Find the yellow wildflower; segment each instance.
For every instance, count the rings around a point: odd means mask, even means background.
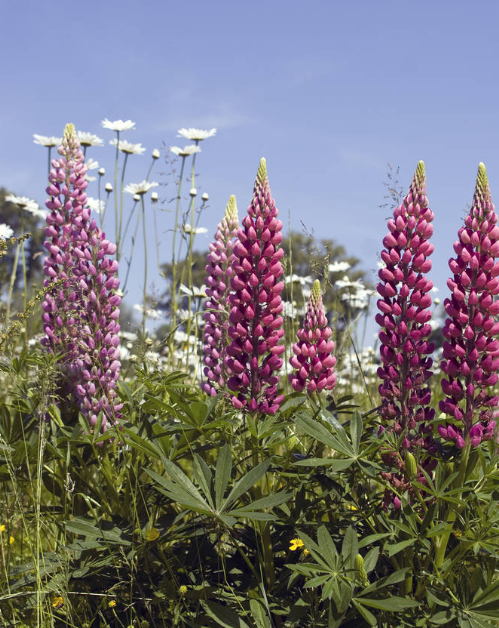
[[[188,589],[186,585],[181,585],[179,588],[179,592],[182,596],[183,595],[187,592]]]
[[[354,511],[358,510],[356,506],[352,504],[347,504],[346,508],[350,510]]]
[[[3,524],[1,524],[0,527],[0,533],[4,532],[6,530],[6,526]]]
[[[160,535],[160,533],[158,529],[153,527],[148,530],[147,531],[145,535],[146,541],[154,541],[158,539]]]
[[[116,601],[114,600],[110,600],[108,604],[109,609],[110,608],[114,608],[116,605]]]
[[[10,536],[9,539],[9,544],[11,545],[15,542],[15,538],[12,536]]]
[[[52,605],[56,610],[61,609],[64,605],[64,601],[62,597],[60,596],[53,599]]]
[[[304,556],[308,556],[310,553],[308,549],[304,548],[303,553]]]
[[[290,551],[295,551],[300,548],[304,546],[304,545],[303,541],[299,538],[297,538],[290,541]]]

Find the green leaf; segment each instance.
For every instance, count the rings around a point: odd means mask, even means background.
[[[215,481],[215,504],[217,510],[221,510],[223,497],[227,488],[231,476],[232,466],[232,462],[231,449],[229,444],[225,444],[220,451],[216,466]]]
[[[353,568],[353,564],[356,557],[358,553],[358,544],[357,535],[353,527],[351,525],[347,530],[343,541],[341,553],[344,559],[348,561],[350,568]]]
[[[335,545],[326,527],[323,525],[319,527],[317,535],[318,543],[321,554],[331,568],[336,569],[338,554]]]
[[[198,454],[194,454],[193,468],[195,479],[203,491],[206,498],[212,509],[214,509],[213,499],[211,493],[211,486],[213,478],[211,471],[204,459]]]
[[[399,552],[406,548],[411,546],[415,544],[416,538],[411,538],[413,539],[408,539],[400,542],[393,545],[387,545],[388,552],[388,556],[391,557],[395,555]]]
[[[409,598],[405,598],[397,596],[390,596],[392,597],[381,599],[375,599],[362,597],[357,599],[358,602],[364,605],[381,610],[392,611],[398,611],[401,609],[418,607],[421,603]]]
[[[271,464],[271,459],[268,459],[250,470],[246,475],[239,479],[233,487],[224,505],[224,509],[228,508],[235,501],[255,484],[264,476]]]
[[[149,469],[144,469],[158,484],[168,491],[171,495],[175,495],[174,499],[186,505],[192,506],[194,504],[209,512],[210,508],[197,489],[187,477],[175,464],[168,460],[163,461],[168,473],[177,484],[171,482],[162,476]]]
[[[270,619],[266,614],[265,607],[262,601],[255,599],[250,599],[250,608],[253,620],[254,620],[258,628],[271,628]]]
[[[318,421],[309,417],[306,417],[302,415],[302,416],[296,418],[296,424],[307,434],[319,442],[335,450],[337,449],[342,453],[349,456],[351,452],[342,450],[341,446],[340,444],[340,449],[337,447],[339,443],[323,425]]]
[[[207,615],[214,619],[221,626],[225,628],[249,628],[248,624],[238,615],[228,607],[212,601],[201,602],[207,614]]]
[[[330,458],[311,458],[294,462],[294,466],[302,466],[306,467],[309,466],[313,467],[324,466],[330,467],[334,470],[339,471],[344,470],[348,468],[353,464],[354,460],[350,459]]]
[[[361,439],[363,430],[363,423],[361,415],[359,411],[355,411],[351,420],[350,425],[350,432],[352,440],[353,447],[357,455],[360,448]]]
[[[360,613],[365,620],[372,626],[377,626],[377,620],[375,616],[371,612],[365,608],[353,597],[352,601],[354,605]]]
[[[131,545],[131,541],[124,537],[124,533],[120,529],[115,527],[111,529],[101,529],[98,527],[85,520],[79,519],[75,519],[77,520],[64,522],[67,531],[86,537],[93,537],[99,539],[103,539],[111,543],[116,543],[122,545]]]

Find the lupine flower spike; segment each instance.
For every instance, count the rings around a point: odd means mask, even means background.
[[[278,211],[272,198],[267,176],[266,161],[262,158],[257,174],[252,202],[237,234],[239,240],[234,247],[234,274],[231,281],[229,335],[231,342],[227,349],[226,363],[232,374],[228,381],[228,388],[233,391],[232,402],[236,408],[244,408],[252,412],[275,414],[284,397],[277,394],[278,372],[284,362],[280,356],[286,348],[279,343],[284,334],[282,313],[283,307],[281,295],[284,285],[282,279],[283,269],[280,261],[284,253],[281,247],[283,223],[277,218]]]
[[[67,389],[73,395],[80,410],[86,417],[92,427],[96,425],[101,412],[101,427],[103,431],[118,418],[121,405],[115,403],[116,393],[115,388],[120,369],[118,325],[120,296],[115,292],[119,285],[117,261],[108,258],[116,252],[116,246],[107,240],[90,215],[85,190],[87,186],[85,161],[74,126],[70,124],[65,129],[62,144],[58,150],[60,157],[52,160],[47,191],[50,197],[45,206],[52,212],[47,216],[46,239],[44,244],[49,253],[44,263],[45,287],[50,289],[53,284],[62,280],[61,288],[47,292],[43,305],[43,317],[45,336],[42,342],[44,346],[60,355]]]
[[[321,289],[319,280],[316,280],[313,285],[310,297],[307,306],[307,312],[302,328],[297,332],[298,342],[293,345],[293,355],[290,359],[290,363],[296,372],[289,374],[289,380],[294,390],[301,391],[306,388],[307,392],[311,393],[323,390],[330,390],[334,387],[336,380],[334,369],[336,359],[332,354],[334,347],[334,343],[331,339],[332,331],[328,325],[323,306]]]
[[[204,374],[207,380],[201,383],[201,387],[208,395],[215,396],[217,392],[223,390],[226,383],[227,376],[225,360],[226,355],[225,350],[228,343],[228,298],[230,287],[230,279],[233,273],[233,265],[235,258],[233,251],[236,236],[239,225],[236,197],[232,195],[228,202],[222,222],[218,225],[214,241],[210,245],[210,251],[207,257],[208,263],[205,268],[207,273],[206,284],[206,289],[204,341]]]
[[[495,338],[499,332],[499,322],[494,321],[499,311],[499,301],[493,299],[499,292],[499,262],[494,261],[499,255],[499,229],[484,164],[480,162],[472,206],[463,226],[458,232],[458,240],[454,244],[455,257],[448,262],[453,275],[447,282],[452,294],[443,304],[448,315],[443,331],[444,338],[442,369],[448,378],[442,380],[442,389],[447,398],[440,403],[440,409],[454,420],[445,426],[440,426],[438,431],[444,439],[455,443],[458,448],[464,448],[467,442],[476,447],[483,440],[493,439],[496,424],[492,417],[493,408],[498,405],[498,397],[489,389],[498,382],[499,356],[499,341]]]
[[[379,272],[380,282],[376,288],[381,297],[377,305],[380,312],[375,318],[381,329],[379,336],[381,343],[380,352],[381,364],[377,372],[382,381],[379,387],[382,403],[380,411],[383,421],[383,429],[388,429],[396,435],[397,447],[385,454],[384,459],[399,471],[404,471],[408,457],[412,465],[412,452],[426,451],[434,454],[435,447],[431,434],[432,429],[428,422],[434,417],[434,411],[429,406],[431,395],[428,381],[431,376],[432,360],[429,356],[435,347],[427,341],[432,331],[429,322],[431,315],[430,308],[432,301],[429,292],[434,285],[425,275],[431,268],[429,257],[435,248],[428,242],[433,233],[432,223],[434,214],[427,204],[424,163],[419,161],[409,192],[388,223],[389,232],[383,240],[384,250],[380,253],[385,266]],[[408,473],[387,474],[385,478],[402,491],[407,488]],[[385,497],[385,507],[392,500],[396,508],[400,506],[399,498],[387,493]],[[434,463],[432,459],[420,457],[420,464],[429,469]]]

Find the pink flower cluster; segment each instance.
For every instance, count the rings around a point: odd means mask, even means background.
[[[297,332],[298,342],[293,345],[293,355],[290,359],[290,364],[296,371],[288,376],[294,391],[301,391],[306,388],[309,393],[324,390],[331,390],[337,381],[333,370],[337,359],[332,355],[334,348],[334,343],[331,339],[332,331],[327,322],[322,301],[320,282],[316,280],[313,285],[310,297],[307,306],[307,312],[302,328]]]
[[[236,199],[233,194],[228,202],[222,222],[218,225],[214,241],[210,245],[210,251],[207,257],[208,263],[205,268],[207,273],[206,283],[207,287],[206,292],[208,298],[205,303],[204,354],[204,374],[207,380],[201,383],[202,390],[211,396],[215,396],[219,390],[223,390],[227,377],[227,368],[225,363],[229,324],[228,315],[228,299],[230,288],[230,279],[233,273],[235,239],[239,225]]]
[[[402,447],[408,449],[412,446],[423,444],[423,434],[431,431],[431,427],[426,428],[423,423],[432,419],[435,413],[429,406],[431,395],[427,382],[431,376],[432,359],[427,356],[432,353],[434,348],[428,341],[431,331],[430,325],[432,300],[429,293],[434,284],[424,275],[432,268],[429,257],[435,248],[429,241],[433,233],[433,211],[429,208],[426,193],[424,162],[419,162],[409,191],[400,206],[395,209],[393,218],[388,221],[389,232],[382,242],[385,248],[380,254],[385,266],[379,270],[380,282],[377,287],[379,295],[377,321],[381,328],[379,336],[381,342],[380,353],[382,365],[377,372],[382,381],[379,390],[382,400],[381,415],[397,434],[403,435]],[[419,423],[419,434],[416,438],[411,434]]]
[[[383,421],[382,431],[387,429],[395,435],[396,445],[394,449],[387,449],[383,456],[385,463],[394,468],[394,472],[382,474],[397,490],[407,490],[411,485],[404,471],[407,452],[421,452],[417,472],[419,481],[425,481],[420,467],[428,471],[435,466],[435,460],[430,456],[436,452],[436,445],[433,439],[431,422],[435,411],[429,407],[431,394],[428,382],[431,376],[433,344],[428,342],[431,331],[430,321],[432,300],[429,293],[434,284],[424,275],[432,268],[429,258],[435,248],[429,241],[433,233],[433,212],[429,207],[426,195],[425,171],[424,162],[419,162],[409,191],[388,222],[389,232],[383,240],[384,249],[380,254],[385,267],[380,269],[377,290],[381,297],[377,304],[380,311],[375,318],[381,329],[379,334],[381,365],[378,370],[378,375],[382,381],[379,390],[382,400],[380,411]],[[392,503],[396,508],[400,507],[400,499],[387,489],[384,500],[385,507]]]
[[[91,426],[96,426],[101,412],[101,430],[106,431],[109,423],[115,424],[122,406],[116,402],[115,388],[120,369],[118,325],[120,297],[116,292],[119,285],[117,261],[109,258],[116,252],[116,246],[107,240],[90,215],[85,191],[87,184],[84,157],[73,125],[67,125],[59,152],[60,158],[52,160],[47,191],[50,197],[45,206],[52,211],[47,217],[46,240],[44,244],[49,254],[44,263],[45,288],[63,279],[62,284],[55,292],[47,292],[43,305],[43,320],[46,337],[42,341],[44,346],[60,356],[67,388],[74,397],[80,410],[87,418]]]
[[[283,223],[278,219],[278,211],[272,198],[267,176],[266,163],[262,158],[257,174],[252,202],[237,234],[238,240],[234,248],[233,276],[230,281],[232,291],[229,296],[230,310],[230,324],[228,332],[231,342],[227,349],[226,365],[232,374],[227,383],[229,389],[234,393],[231,397],[233,406],[255,412],[275,414],[284,396],[277,394],[278,372],[284,362],[280,356],[286,348],[279,343],[284,334],[282,313],[283,307],[281,295],[284,285],[281,279],[283,272],[281,262],[284,252],[281,247]]]
[[[499,262],[494,261],[499,255],[499,235],[498,218],[492,202],[485,166],[481,162],[479,166],[473,203],[464,225],[458,232],[458,240],[453,244],[456,256],[448,262],[454,276],[447,281],[452,296],[444,301],[445,309],[448,316],[443,331],[444,337],[442,369],[448,378],[442,380],[442,389],[446,397],[440,404],[440,409],[455,421],[439,427],[438,431],[443,439],[454,442],[458,448],[463,448],[468,441],[472,446],[478,446],[482,440],[490,440],[494,434],[493,408],[498,405],[498,396],[489,389],[498,382],[499,356],[499,341],[495,337],[499,332],[499,323],[495,319],[499,311],[499,301],[493,299],[499,292]]]

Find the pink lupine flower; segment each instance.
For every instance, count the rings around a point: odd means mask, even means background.
[[[286,348],[278,343],[284,334],[282,313],[283,307],[281,295],[284,285],[281,280],[283,269],[280,261],[284,253],[281,247],[283,223],[277,218],[278,211],[272,198],[268,181],[265,159],[262,159],[257,174],[252,202],[237,234],[239,240],[234,247],[235,262],[233,266],[234,274],[231,279],[230,310],[228,335],[232,340],[227,349],[226,363],[232,374],[227,383],[228,387],[234,394],[231,399],[235,408],[244,408],[252,412],[275,414],[284,397],[277,394],[278,377],[276,373],[284,363],[280,356]]]
[[[115,253],[117,247],[107,240],[90,215],[85,191],[87,184],[84,157],[73,125],[67,125],[59,151],[60,157],[52,160],[47,191],[50,197],[45,206],[52,211],[47,217],[45,247],[50,255],[44,260],[45,287],[50,288],[53,283],[63,280],[62,286],[52,294],[53,290],[47,292],[43,305],[43,317],[45,336],[42,342],[45,347],[60,355],[67,389],[73,395],[80,410],[87,418],[92,427],[97,424],[99,413],[102,413],[101,430],[106,431],[109,422],[114,425],[122,405],[115,403],[116,394],[115,387],[120,372],[118,325],[120,296],[115,292],[119,285],[117,276],[118,262],[108,257]]]
[[[499,356],[499,342],[496,337],[499,332],[499,323],[495,319],[499,311],[499,301],[493,299],[499,292],[499,262],[494,262],[499,255],[499,229],[484,164],[480,162],[472,206],[463,226],[458,233],[458,240],[454,244],[455,258],[450,258],[449,265],[454,276],[447,281],[452,294],[443,304],[448,315],[443,331],[444,337],[442,369],[448,378],[442,380],[442,389],[447,398],[440,402],[440,409],[453,419],[454,423],[439,427],[438,431],[445,440],[453,441],[458,448],[464,448],[467,442],[476,447],[483,440],[488,440],[493,437],[495,429],[493,410],[498,404],[498,397],[489,389],[498,382]]]
[[[236,198],[233,194],[228,202],[223,219],[217,228],[215,239],[210,245],[210,251],[207,257],[208,263],[205,268],[207,273],[206,284],[205,320],[204,337],[204,374],[207,380],[201,383],[201,387],[207,395],[214,396],[225,387],[227,375],[225,360],[226,355],[225,350],[228,343],[228,299],[230,287],[230,279],[233,273],[233,266],[235,259],[233,252],[237,230],[239,226]]]
[[[293,345],[294,355],[290,359],[290,364],[296,371],[289,375],[289,380],[295,391],[300,391],[306,388],[309,393],[324,390],[330,390],[334,387],[336,380],[334,369],[336,359],[332,354],[334,347],[334,343],[331,339],[332,331],[327,322],[322,301],[320,282],[316,280],[313,285],[310,297],[307,306],[307,312],[302,328],[297,332],[298,342]]]
[[[396,435],[396,449],[384,452],[385,462],[396,469],[396,474],[389,473],[386,477],[397,489],[407,485],[407,479],[404,475],[404,457],[399,453],[425,450],[426,456],[420,456],[419,464],[429,471],[436,462],[426,455],[435,453],[436,447],[431,435],[432,427],[426,423],[434,417],[434,411],[429,406],[431,395],[428,381],[431,376],[432,359],[427,356],[433,352],[434,346],[427,341],[432,331],[429,322],[431,315],[430,308],[432,301],[429,292],[434,285],[425,275],[431,268],[429,257],[435,249],[429,240],[433,233],[432,223],[434,214],[427,204],[424,163],[419,161],[409,192],[388,223],[389,232],[383,241],[384,249],[380,254],[385,266],[379,272],[380,282],[377,287],[379,295],[377,321],[381,328],[379,336],[381,342],[380,355],[382,364],[378,370],[378,375],[382,381],[379,390],[382,400],[380,411],[383,421],[382,430],[388,429]],[[385,498],[385,507],[389,502],[397,506],[396,496],[387,491]]]
[[[404,435],[402,447],[409,448],[412,438],[410,434],[415,429],[417,424],[434,418],[434,411],[429,408],[431,394],[427,383],[431,375],[432,359],[426,356],[432,353],[434,346],[427,342],[432,330],[429,321],[431,317],[430,307],[432,302],[429,292],[434,285],[425,275],[431,268],[431,262],[428,258],[435,248],[428,241],[433,233],[433,211],[429,208],[426,193],[424,162],[419,161],[410,190],[400,206],[395,209],[393,218],[388,221],[389,234],[383,240],[384,249],[380,255],[386,266],[379,271],[380,282],[376,288],[382,298],[378,302],[379,313],[375,319],[382,329],[379,334],[381,343],[380,354],[382,365],[377,372],[382,381],[379,390],[382,400],[381,415],[387,424],[393,425],[395,433]]]

